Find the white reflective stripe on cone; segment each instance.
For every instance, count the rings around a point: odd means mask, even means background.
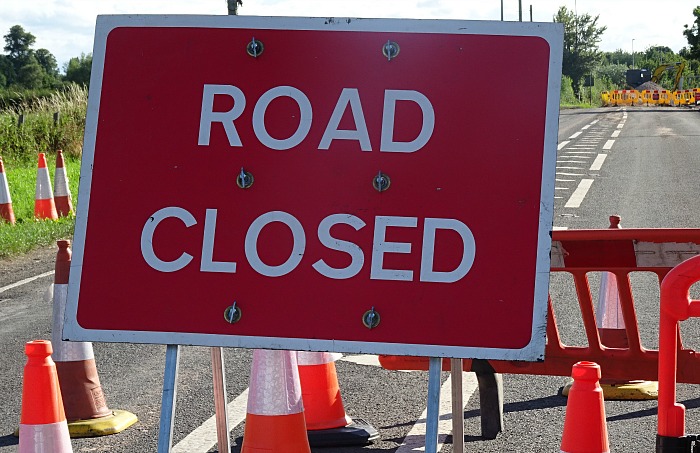
[[[253,353],[253,360],[251,369],[247,413],[258,415],[289,415],[303,412],[302,394],[297,365],[297,356],[295,351],[277,350],[266,350],[256,349]]]
[[[53,198],[49,172],[47,168],[43,167],[37,169],[37,177],[35,195],[35,199],[46,199]]]
[[[338,360],[342,357],[342,353],[318,352],[298,351],[297,354],[298,361],[298,365],[302,366],[315,365],[321,365],[334,362]]]
[[[19,453],[73,453],[67,422],[65,420],[61,422],[37,425],[28,425],[20,424],[19,429]]]
[[[601,280],[598,305],[597,310],[597,328],[625,329],[625,325],[620,302],[617,280],[615,274],[608,272],[603,272],[601,276]]]
[[[61,336],[63,327],[67,296],[68,284],[54,284],[53,299],[53,309],[52,342],[53,348],[52,359],[56,362],[63,362],[82,361],[94,359],[94,353],[92,343],[88,342],[72,342],[62,341]]]
[[[4,173],[0,173],[0,204],[7,204],[12,202],[11,200],[8,183]]]
[[[55,175],[54,179],[55,183],[54,192],[54,197],[63,196],[70,196],[68,189],[68,181],[66,172],[64,167],[57,167],[55,170]]]

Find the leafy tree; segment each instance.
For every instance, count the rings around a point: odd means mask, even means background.
[[[57,77],[59,73],[57,61],[53,54],[46,49],[41,48],[37,50],[34,54],[37,61],[42,67],[46,73],[50,76]]]
[[[683,32],[689,44],[688,55],[690,58],[700,60],[700,6],[694,8],[693,13],[695,19],[691,27],[686,24],[685,23]]]
[[[571,78],[574,91],[579,94],[581,81],[584,75],[591,73],[601,58],[602,54],[598,48],[601,37],[607,27],[597,25],[599,16],[592,17],[588,14],[577,15],[573,11],[569,11],[565,6],[561,6],[554,18],[554,22],[564,24],[564,44],[562,68],[563,74]]]
[[[9,33],[3,36],[6,43],[4,50],[9,53],[9,58],[14,61],[21,61],[29,57],[32,53],[31,46],[35,43],[36,37],[30,33],[25,31],[23,27],[19,25],[11,26]]]
[[[44,77],[46,74],[42,67],[32,55],[26,64],[23,65],[19,70],[17,76],[17,82],[27,89],[35,89],[40,88],[43,84]]]
[[[86,56],[83,52],[79,57],[75,57],[71,58],[64,68],[66,74],[64,80],[86,86],[89,86],[92,62],[92,54],[88,53]]]

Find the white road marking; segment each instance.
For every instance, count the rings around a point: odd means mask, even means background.
[[[570,190],[570,188],[564,187],[555,187],[555,190]]]
[[[555,181],[560,182],[574,182],[577,180],[571,179],[565,179],[555,178]]]
[[[573,139],[579,136],[583,132],[579,131],[573,134],[568,138]]]
[[[607,156],[607,154],[598,154],[594,161],[589,170],[593,171],[597,171],[600,170]]]
[[[567,227],[561,227],[553,226],[553,230],[557,231],[558,230],[566,230],[569,228]]]
[[[586,130],[586,129],[590,128],[591,125],[589,124],[584,126],[583,125],[582,130]]]
[[[570,147],[565,148],[568,150],[592,150],[596,149],[596,147],[584,146],[578,145],[574,145]]]
[[[594,151],[565,151],[564,154],[598,154]],[[569,149],[571,149],[570,147]]]
[[[623,121],[621,124],[620,122],[617,126],[618,130],[619,129],[623,128],[625,123]]]
[[[564,207],[567,208],[578,208],[581,204],[590,188],[594,180],[592,179],[582,179],[576,189],[567,202]]]
[[[560,150],[569,143],[571,142],[569,141],[565,141],[561,142],[558,146],[557,150]]]
[[[50,271],[38,275],[21,280],[17,282],[0,288],[0,293],[4,292],[17,287],[31,282],[40,278],[46,277],[54,274],[56,271]]]
[[[586,176],[583,174],[573,173],[561,172],[555,172],[556,175],[569,176]]]
[[[619,136],[621,131],[619,130],[615,130],[614,132],[613,130],[611,137],[614,138],[618,137]]]
[[[580,164],[584,164],[587,162],[584,160],[557,160],[557,163],[565,163]]]
[[[451,389],[451,379],[448,377],[441,387],[440,395],[437,451],[441,450],[447,436],[451,431],[452,426]],[[426,408],[408,433],[395,453],[406,453],[418,451],[425,451],[425,440],[427,412]],[[466,403],[478,387],[477,380],[474,373],[463,373],[463,403]]]
[[[603,150],[610,150],[612,147],[615,141],[616,140],[608,140],[603,146]]]

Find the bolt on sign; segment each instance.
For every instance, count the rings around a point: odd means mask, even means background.
[[[170,16],[100,16],[97,22],[69,296],[64,338],[72,340],[200,345],[535,360],[544,354],[563,31],[558,24],[415,20]],[[501,93],[517,84],[517,95]]]

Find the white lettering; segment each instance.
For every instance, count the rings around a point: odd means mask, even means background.
[[[211,85],[205,84],[202,99],[202,104],[200,118],[198,145],[208,146],[210,142],[210,136],[212,123],[217,122],[221,123],[225,130],[230,146],[242,146],[240,138],[235,127],[234,122],[241,114],[245,107],[246,102],[244,94],[239,88],[229,85]],[[231,110],[227,112],[214,112],[213,107],[215,95],[227,95],[234,99],[234,104]]]
[[[217,209],[207,209],[205,217],[204,232],[202,248],[202,256],[200,270],[203,272],[236,273],[236,262],[217,262],[213,261],[213,255],[217,213]]]
[[[180,219],[188,228],[196,224],[196,220],[189,212],[182,208],[178,207],[167,207],[161,209],[155,213],[147,220],[142,231],[141,240],[141,249],[142,255],[147,264],[156,270],[163,272],[175,272],[185,267],[194,258],[190,255],[183,252],[180,257],[173,261],[167,262],[162,260],[157,257],[153,249],[153,236],[156,228],[162,220],[172,217]]]
[[[398,227],[417,227],[417,217],[376,216],[375,220],[375,224],[371,268],[370,278],[374,280],[393,280],[412,281],[413,277],[413,271],[407,270],[398,270],[384,269],[383,266],[384,253],[411,253],[411,243],[386,242],[385,239],[386,228],[391,226]]]
[[[345,252],[351,256],[351,262],[346,268],[340,269],[333,268],[328,265],[321,259],[312,265],[321,275],[333,279],[347,279],[353,277],[359,273],[364,264],[364,255],[362,250],[357,244],[335,238],[330,235],[330,230],[333,225],[342,223],[352,226],[355,230],[359,230],[365,226],[365,222],[353,215],[349,214],[333,214],[323,219],[319,225],[318,230],[318,238],[323,245],[330,249]]]
[[[433,282],[452,283],[458,281],[466,275],[472,267],[475,257],[475,242],[474,237],[470,229],[463,223],[455,219],[433,218],[426,218],[424,226],[420,274],[420,281]],[[463,244],[463,254],[462,259],[458,267],[451,271],[445,272],[433,270],[433,265],[435,245],[435,233],[437,229],[447,229],[455,231],[461,236]]]
[[[435,116],[432,105],[427,97],[419,92],[411,90],[386,90],[385,93],[382,123],[381,140],[380,151],[409,153],[414,152],[426,145],[431,136],[434,128]],[[395,142],[393,137],[394,133],[395,109],[397,101],[414,101],[420,108],[423,115],[423,120],[421,130],[417,137],[413,141],[407,142]]]
[[[328,149],[333,139],[346,140],[358,140],[362,151],[371,151],[370,139],[362,109],[358,91],[356,88],[344,88],[341,93],[319,145],[319,149]],[[350,105],[356,129],[354,130],[338,130],[339,124],[348,105]]]
[[[312,108],[309,100],[304,93],[296,88],[289,86],[279,86],[271,89],[262,95],[256,104],[253,113],[253,128],[256,136],[262,144],[272,149],[279,150],[284,150],[289,149],[297,145],[303,141],[309,132],[312,122]],[[290,137],[286,139],[276,139],[270,136],[265,126],[265,112],[270,103],[275,99],[283,96],[290,97],[298,104],[300,111],[300,116],[299,125],[295,133]]]
[[[245,253],[249,263],[253,269],[262,275],[272,277],[279,277],[287,274],[296,268],[301,261],[305,252],[306,242],[305,234],[301,224],[293,215],[280,211],[272,211],[259,216],[250,226],[245,238]],[[260,233],[265,226],[273,222],[282,222],[290,228],[293,236],[293,245],[291,253],[287,261],[280,265],[276,266],[270,266],[266,264],[260,259],[257,248],[257,241]]]

